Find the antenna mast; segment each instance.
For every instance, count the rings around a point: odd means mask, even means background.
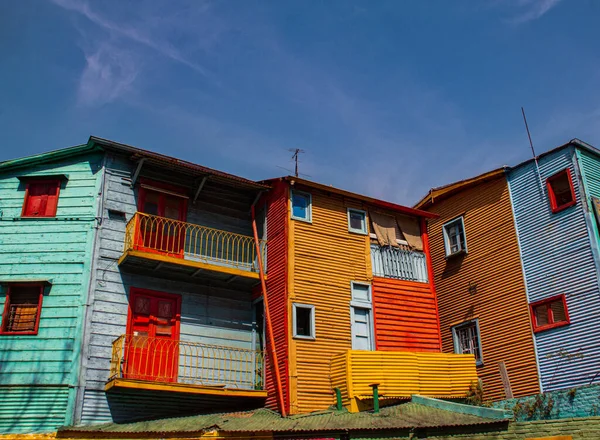
[[[295,162],[295,177],[298,177],[299,175],[298,169],[299,155],[300,153],[304,153],[305,151],[301,149],[297,148],[295,149],[290,149],[289,151],[293,152],[293,154],[292,158]]]
[[[531,149],[537,172],[540,188],[542,195],[544,194],[544,190],[541,175],[537,158],[532,141],[532,140],[525,113],[523,107],[521,107],[523,117]]]

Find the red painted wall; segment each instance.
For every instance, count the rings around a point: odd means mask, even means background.
[[[266,195],[267,213],[267,287],[270,312],[271,317],[286,410],[289,414],[288,350],[287,325],[287,208],[288,199],[287,186],[284,182],[274,183],[272,190]],[[278,411],[276,383],[268,348],[266,362],[266,388],[268,392],[268,398],[266,404],[268,408]]]
[[[375,321],[376,341],[377,350],[402,351],[428,351],[437,352],[441,351],[439,331],[436,308],[436,300],[429,284],[417,282],[375,277],[372,284]]]

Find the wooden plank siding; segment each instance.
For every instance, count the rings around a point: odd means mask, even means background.
[[[103,197],[103,221],[99,239],[99,248],[94,276],[92,304],[86,328],[84,360],[84,391],[77,421],[86,424],[111,421],[122,421],[142,417],[146,407],[146,417],[176,415],[168,407],[170,402],[174,404],[175,396],[161,396],[155,393],[140,392],[136,398],[135,392],[104,392],[105,385],[108,380],[113,341],[126,332],[130,288],[135,287],[182,295],[181,313],[180,340],[248,349],[252,349],[254,328],[251,289],[239,289],[233,285],[204,281],[199,276],[196,282],[178,281],[162,277],[160,272],[135,272],[124,269],[118,265],[117,261],[123,252],[126,223],[137,211],[137,189],[131,188],[130,178],[136,165],[120,155],[109,154],[107,158],[106,185]],[[249,219],[230,218],[224,213],[212,213],[207,211],[207,203],[199,201],[195,206],[190,202],[188,209],[188,221],[207,226],[248,234],[251,228]],[[109,209],[125,213],[124,217],[109,215]],[[193,408],[194,404],[190,401],[188,407]]]
[[[330,370],[332,357],[352,348],[350,315],[351,281],[369,282],[371,277],[369,241],[368,236],[348,232],[347,208],[366,209],[361,203],[333,194],[328,194],[309,188],[297,188],[312,194],[312,223],[291,220],[290,233],[293,240],[290,244],[290,253],[293,259],[293,286],[289,292],[289,301],[315,305],[316,340],[290,339],[290,363],[295,363],[295,372],[290,373],[292,401],[291,411],[303,413],[326,408],[335,402],[331,387]],[[292,328],[291,315],[288,319],[288,327]]]
[[[384,351],[426,351],[437,352],[441,351],[439,339],[438,319],[435,304],[435,298],[428,283],[415,282],[388,278],[374,277],[372,284],[376,339],[376,349]]]
[[[570,320],[569,325],[536,333],[535,338],[543,391],[562,389],[588,384],[595,379],[600,368],[600,343],[598,337],[600,329],[600,296],[597,264],[594,255],[595,241],[591,241],[594,234],[589,225],[591,220],[585,191],[589,191],[589,196],[597,194],[596,178],[597,162],[592,167],[588,156],[581,164],[576,160],[577,152],[572,144],[543,155],[539,159],[539,173],[533,161],[526,162],[512,169],[509,175],[509,182],[517,226],[529,301],[534,302],[564,293]],[[545,184],[547,178],[568,167],[571,174],[576,197],[576,204],[556,213],[552,213]],[[580,169],[587,177],[588,187],[584,188],[581,180]]]
[[[428,227],[439,309],[443,350],[449,353],[455,351],[451,327],[478,317],[484,366],[477,367],[478,374],[484,385],[485,397],[489,399],[502,399],[505,395],[498,364],[504,362],[507,368],[514,397],[530,395],[539,392],[539,384],[530,318],[509,192],[506,177],[502,174],[493,180],[469,187],[446,197],[437,199],[425,209],[441,216],[437,219],[429,220]],[[468,254],[446,258],[442,224],[463,215]]]
[[[287,290],[288,248],[288,193],[287,186],[280,182],[266,195],[264,201],[266,205],[267,219],[267,234],[268,240],[267,255],[268,277],[266,284],[271,318],[279,366],[279,370],[286,412],[289,411],[290,400],[289,387],[289,374],[288,369],[289,365],[288,340],[289,335],[288,324]],[[265,361],[266,375],[266,388],[269,394],[266,405],[269,409],[280,410],[277,398],[277,391],[271,354],[271,350],[267,348]]]
[[[8,282],[16,280],[47,279],[51,284],[44,289],[38,335],[0,335],[0,433],[35,432],[55,430],[57,426],[72,422],[79,372],[83,315],[89,288],[91,265],[91,254],[95,233],[98,194],[102,178],[102,153],[74,153],[67,159],[55,160],[52,152],[38,159],[36,163],[13,170],[0,171],[0,282]],[[63,174],[68,178],[61,183],[56,217],[21,219],[25,190],[25,183],[19,180],[19,176],[47,176]],[[7,289],[5,285],[0,292],[0,312],[4,309]]]

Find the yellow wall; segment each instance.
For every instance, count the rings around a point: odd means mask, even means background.
[[[334,357],[332,365],[332,386],[340,388],[344,405],[352,412],[364,409],[361,400],[371,400],[373,395],[371,384],[378,383],[379,395],[383,398],[409,398],[413,393],[429,397],[456,398],[465,397],[471,383],[477,379],[474,356],[440,353],[396,351],[365,351],[351,350]]]
[[[348,232],[347,207],[366,209],[361,203],[333,194],[326,194],[313,189],[297,188],[312,194],[312,224],[296,220],[290,220],[290,236],[288,254],[289,329],[292,328],[291,303],[295,302],[314,305],[316,317],[316,340],[293,339],[291,331],[289,337],[290,413],[301,413],[324,409],[335,403],[335,397],[332,391],[330,375],[332,357],[351,348],[350,302],[351,298],[351,281],[370,281],[371,275],[369,241],[368,236]]]

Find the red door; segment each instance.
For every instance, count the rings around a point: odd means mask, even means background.
[[[133,288],[130,294],[129,317],[123,369],[125,378],[151,381],[170,382],[176,382],[178,369],[179,345],[179,325],[181,296]]]
[[[137,243],[137,249],[148,252],[157,253],[183,258],[186,232],[185,225],[187,206],[187,198],[169,193],[152,190],[141,186],[139,194],[139,211],[152,216],[141,216],[139,224],[139,231]]]

